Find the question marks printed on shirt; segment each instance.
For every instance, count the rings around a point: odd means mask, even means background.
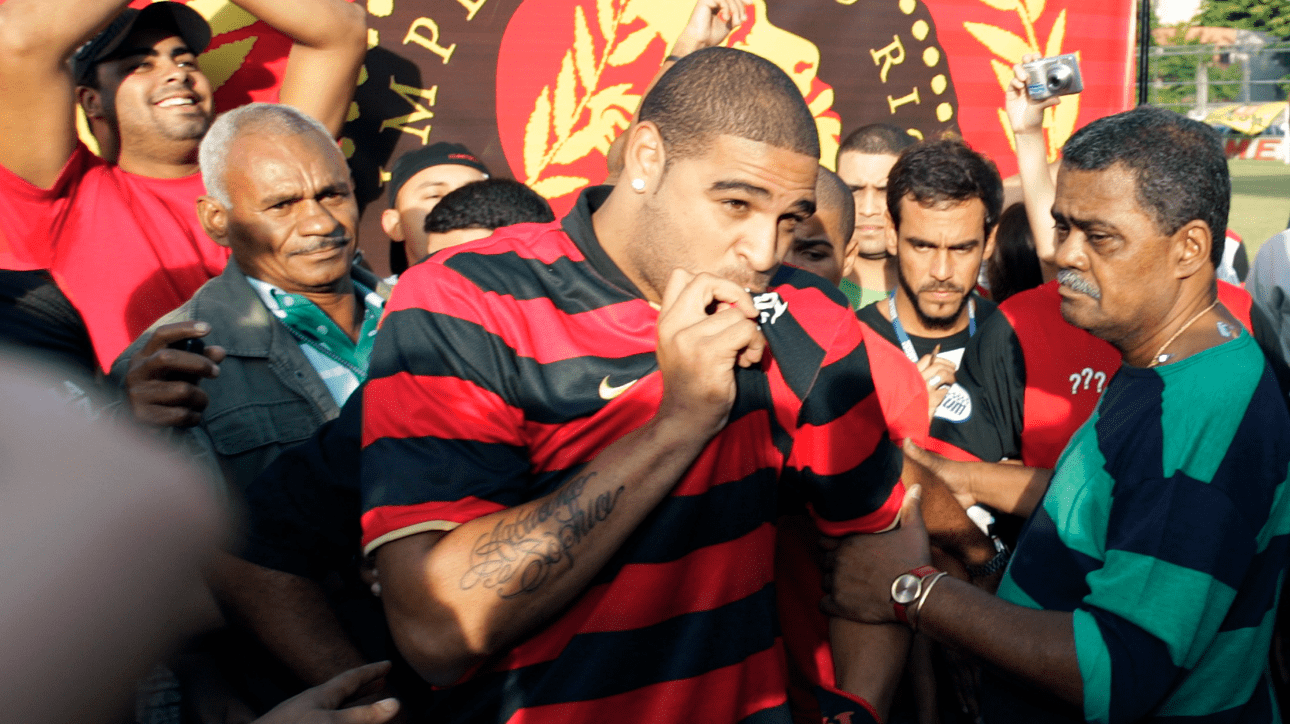
[[[1095,381],[1095,390],[1099,395],[1103,390],[1107,377],[1106,373],[1087,367],[1081,371],[1071,374],[1068,378],[1072,385],[1071,394],[1074,395],[1083,390],[1087,390],[1092,389]]]

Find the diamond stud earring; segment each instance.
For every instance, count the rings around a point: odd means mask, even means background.
[[[640,178],[636,178],[631,181],[631,186],[635,191],[639,193],[645,190],[645,180]]]

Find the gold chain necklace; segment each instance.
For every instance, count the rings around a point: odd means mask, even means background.
[[[1162,357],[1163,353],[1169,346],[1173,342],[1198,319],[1217,305],[1220,300],[1216,299],[1210,305],[1196,314],[1191,318],[1168,339],[1157,351],[1148,365],[1148,368],[1153,368],[1159,365],[1166,357]]]

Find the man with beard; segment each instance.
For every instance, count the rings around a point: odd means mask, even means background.
[[[197,58],[210,42],[211,30],[205,19],[183,3],[161,2],[134,10],[123,0],[11,0],[0,5],[0,163],[0,268],[25,271],[48,270],[84,318],[100,364],[105,370],[131,341],[163,314],[187,300],[198,287],[223,270],[228,253],[206,237],[194,211],[194,201],[204,192],[197,162],[197,147],[214,115],[211,83],[198,67]],[[320,120],[334,138],[343,124],[366,46],[363,8],[342,0],[239,0],[237,4],[293,40],[279,98]],[[102,154],[98,157],[76,138],[77,104],[84,112]]]
[[[903,129],[888,124],[878,123],[864,126],[854,131],[843,140],[837,156],[837,173],[853,194],[855,217],[854,229],[846,249],[846,258],[851,267],[843,277],[840,286],[854,308],[858,310],[883,299],[896,284],[895,262],[888,254],[888,236],[892,232],[886,206],[886,192],[888,176],[900,153],[918,141]]]
[[[888,252],[896,261],[898,286],[885,300],[859,310],[858,317],[895,346],[922,371],[934,409],[947,394],[967,342],[997,306],[973,292],[983,260],[993,252],[992,232],[1002,210],[1002,183],[993,163],[958,140],[947,139],[917,144],[903,153],[890,172],[885,201],[896,232],[888,238]]]

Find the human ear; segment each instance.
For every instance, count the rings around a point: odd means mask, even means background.
[[[102,120],[106,119],[103,96],[100,90],[84,86],[77,86],[76,91],[77,101],[89,120]]]
[[[387,236],[394,241],[401,242],[406,241],[405,235],[402,228],[401,217],[397,209],[386,209],[381,212],[380,223]]]
[[[208,194],[197,198],[197,216],[206,233],[218,244],[225,247],[230,247],[228,236],[228,215],[225,207]]]
[[[888,256],[895,257],[898,251],[898,233],[895,228],[889,213],[885,213],[885,217],[887,222],[885,231],[887,252]]]
[[[648,121],[637,123],[629,132],[623,156],[623,168],[620,180],[630,182],[639,178],[646,184],[643,190],[656,191],[663,174],[666,163],[666,152],[661,134],[656,125]]]
[[[1214,241],[1213,235],[1206,222],[1199,220],[1191,220],[1171,236],[1171,240],[1176,278],[1183,279],[1190,277],[1202,270],[1209,263]]]
[[[849,278],[853,272],[858,255],[859,242],[855,238],[853,233],[852,237],[844,246],[842,260],[842,274],[843,278]]]

